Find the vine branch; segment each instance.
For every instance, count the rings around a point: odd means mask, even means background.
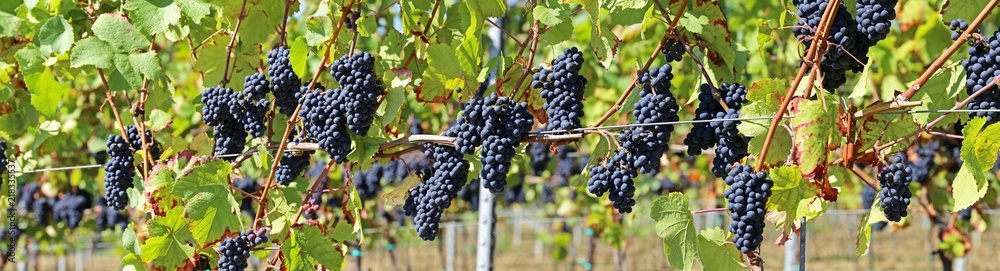
[[[243,19],[246,17],[245,12],[245,8],[248,0],[243,0],[240,11],[234,31],[227,46],[227,53],[224,71],[222,80],[220,83],[221,87],[225,87],[231,79],[231,74],[229,74],[230,68],[230,62],[233,54],[232,51],[237,37],[242,24]],[[281,32],[284,34],[284,31]],[[286,10],[287,13],[287,7]]]

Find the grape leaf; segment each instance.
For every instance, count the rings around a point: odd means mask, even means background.
[[[133,254],[138,255],[142,254],[140,241],[139,243],[138,239],[131,223],[123,232],[122,239],[122,246],[128,251]]]
[[[963,129],[963,134],[965,138],[962,142],[961,154],[962,162],[961,168],[956,176],[952,186],[953,197],[955,201],[951,211],[956,212],[970,206],[987,194],[989,183],[986,178],[985,172],[991,170],[1000,150],[1000,124],[992,124],[983,129],[986,123],[985,118],[972,118]]]
[[[683,33],[688,41],[697,44],[705,49],[707,53],[708,64],[713,67],[713,72],[718,80],[726,82],[736,81],[738,73],[743,70],[738,59],[738,54],[732,43],[733,38],[728,27],[728,20],[722,10],[718,1],[694,1],[694,6],[688,6],[688,10],[685,16],[691,16],[698,15],[707,19],[707,23],[699,28],[684,28]],[[742,58],[745,66],[746,52]]]
[[[794,113],[795,117],[791,121],[791,125],[795,132],[793,141],[795,145],[794,157],[804,178],[811,179],[826,177],[827,163],[830,151],[839,147],[843,137],[839,132],[837,120],[841,112],[838,102],[831,95],[825,101],[813,100],[799,102],[795,108]]]
[[[906,114],[899,115],[893,114],[877,114],[856,120],[859,140],[860,142],[858,150],[862,152],[873,148],[876,143],[883,145],[898,139],[903,139],[903,141],[882,150],[881,156],[885,156],[893,154],[909,146],[914,138],[906,136],[920,127]],[[873,163],[876,159],[872,158],[862,158],[857,161],[867,163]]]
[[[94,23],[91,29],[97,38],[107,42],[116,49],[117,52],[128,52],[140,49],[144,49],[148,47],[150,43],[122,14],[114,13],[107,13],[99,16]]]
[[[303,37],[309,46],[316,46],[329,40],[333,30],[331,21],[328,16],[313,16],[306,20],[306,31]]]
[[[185,208],[187,217],[192,220],[191,230],[195,239],[199,244],[206,245],[221,241],[223,237],[231,233],[238,233],[242,229],[239,215],[233,211],[239,211],[239,206],[232,194],[227,191],[214,191],[212,192],[203,192],[195,194],[188,199],[188,203]],[[216,179],[216,182],[221,181],[221,183],[208,184],[204,184],[198,188],[201,188],[208,185],[219,187],[228,187],[228,183],[226,179]]]
[[[55,77],[54,72],[47,68],[38,73],[26,74],[24,77],[24,81],[28,89],[31,93],[31,103],[39,113],[49,117],[55,117],[57,113],[57,109],[63,96],[67,95],[71,91],[69,85],[58,82]]]
[[[132,253],[130,253],[125,255],[122,259],[121,264],[123,271],[146,271],[145,266],[142,261],[140,257]]]
[[[275,29],[280,28],[281,24],[285,17],[284,11],[285,7],[285,1],[253,0],[246,0],[245,17],[239,30],[239,37],[244,46],[259,44],[267,40],[269,36],[275,33]],[[236,22],[235,17],[232,17],[232,22]],[[229,1],[232,2],[240,2],[238,1]]]
[[[453,89],[465,86],[465,81],[462,77],[463,73],[457,54],[456,49],[444,44],[434,44],[427,47],[427,59],[426,61],[429,66],[423,73],[423,83],[416,90],[418,100],[424,102],[432,102],[441,103],[450,99],[453,94]]]
[[[962,19],[966,22],[973,22],[978,15],[980,13],[985,9],[990,1],[988,0],[948,0],[942,5],[940,13],[945,23],[946,22],[950,22],[956,19]]]
[[[748,103],[744,104],[740,111],[740,118],[773,117],[780,108],[781,102],[788,88],[786,80],[766,79],[754,82],[749,88],[746,97]],[[770,126],[771,120],[748,120],[742,122],[738,127],[740,132],[745,136],[752,137],[758,137],[765,136]],[[771,150],[779,150],[773,148]]]
[[[180,269],[186,260],[196,256],[196,249],[190,245],[195,243],[194,237],[188,227],[188,220],[184,217],[182,208],[178,206],[172,209],[164,216],[154,216],[149,222],[149,236],[141,248],[143,253],[141,257],[144,262],[152,264],[152,266],[164,269]]]
[[[506,9],[506,5],[504,0],[471,0],[465,2],[469,4],[470,9],[478,10],[478,13],[487,17],[501,17],[505,15]]]
[[[23,0],[12,0],[8,1],[3,1],[0,5],[0,37],[11,37],[17,35],[17,30],[24,19],[18,17],[15,9],[23,4]]]
[[[553,26],[561,24],[569,13],[568,6],[562,4],[557,0],[547,0],[543,1],[540,1],[538,6],[533,9],[532,14],[533,18],[539,21],[542,25]]]
[[[195,23],[199,23],[201,19],[208,15],[210,13],[211,5],[203,0],[176,0],[175,2],[180,8],[183,14],[190,19]]]
[[[157,132],[167,127],[172,121],[172,116],[162,110],[158,109],[153,109],[150,113],[148,118],[146,121],[146,128],[155,132]]]
[[[860,222],[858,228],[858,236],[856,242],[856,253],[859,257],[866,254],[869,249],[869,244],[871,240],[872,227],[871,226],[880,222],[888,221],[881,209],[882,208],[871,208],[869,211]],[[880,197],[876,197],[872,206],[880,206]]]
[[[281,250],[285,256],[284,269],[295,271],[302,270],[317,270],[316,265],[332,270],[342,270],[344,263],[344,254],[341,245],[327,237],[318,226],[309,224],[300,224],[293,227],[289,233],[287,241],[281,243]]]
[[[124,3],[124,9],[130,11],[129,16],[136,28],[141,30],[148,35],[155,35],[167,31],[169,26],[178,24],[181,17],[181,8],[170,0],[130,0]]]
[[[742,256],[740,252],[730,240],[732,238],[730,233],[720,228],[703,229],[698,236],[698,244],[700,255],[699,260],[705,270],[741,270],[747,266],[740,260]]]
[[[817,187],[811,184],[801,175],[797,166],[785,166],[769,170],[769,177],[773,180],[774,184],[771,189],[772,193],[768,199],[766,204],[767,210],[781,212],[785,215],[777,217],[776,226],[786,233],[790,232],[800,222],[802,217],[809,219],[816,217],[819,214],[808,212],[809,206],[814,200],[820,200],[816,198],[820,191]]]
[[[653,204],[650,211],[650,216],[655,222],[655,228],[657,233],[663,240],[664,252],[667,256],[668,261],[672,267],[685,270],[692,270],[694,261],[699,258],[698,241],[695,231],[693,217],[689,209],[688,204],[689,199],[683,194],[679,193],[671,193],[668,195],[657,198]]]
[[[776,166],[784,163],[791,153],[792,149],[792,137],[788,130],[782,127],[780,127],[775,130],[770,147],[769,154],[765,159],[765,165]],[[751,138],[748,144],[748,149],[749,153],[762,153],[764,142],[766,140],[766,136],[758,136]]]
[[[298,75],[304,75],[309,74],[308,65],[308,54],[310,50],[308,45],[303,37],[299,37],[294,40],[289,48],[290,52],[289,59],[294,73]]]
[[[222,33],[217,35],[207,42],[196,52],[198,57],[193,67],[195,70],[203,74],[203,84],[207,86],[214,85],[222,81],[225,68],[227,52],[226,48],[230,39],[230,35],[226,33]],[[263,53],[259,46],[238,46],[234,48],[232,58],[229,63],[233,65],[229,70],[231,78],[239,81],[247,75],[254,73],[261,64],[260,57]],[[242,91],[243,87],[242,83],[237,82],[228,84],[227,87],[231,88],[235,91]]]
[[[71,67],[80,67],[86,65],[92,65],[98,68],[105,69],[111,67],[112,63],[112,57],[114,53],[113,48],[106,42],[95,37],[90,37],[77,41],[70,55]]]
[[[926,82],[911,100],[918,100],[924,103],[913,108],[915,110],[950,110],[955,104],[954,99],[957,95],[965,90],[965,72],[961,69],[940,69]],[[946,113],[916,113],[912,115],[916,122],[922,126],[927,124],[931,121],[945,114]],[[958,114],[949,114],[938,124],[946,124],[955,123],[959,118]]]
[[[384,124],[386,128],[393,127],[400,121],[403,105],[406,100],[406,91],[412,80],[412,74],[407,70],[386,70],[382,78],[388,78],[387,92],[385,100],[377,115],[382,117],[380,123]]]
[[[38,31],[38,36],[36,40],[36,43],[43,52],[52,52],[60,54],[70,49],[74,42],[74,34],[73,27],[61,16],[54,16],[44,23]],[[44,53],[47,55],[50,53]]]

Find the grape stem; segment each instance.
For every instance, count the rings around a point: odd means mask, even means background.
[[[286,19],[282,21],[279,38],[279,44],[287,46],[286,35],[287,24],[288,20]],[[281,18],[288,18],[289,11],[291,2],[291,0],[285,0],[285,4],[284,15],[285,16]]]
[[[1000,0],[991,0],[978,15],[974,21],[969,24],[969,26],[962,35],[958,37],[948,49],[933,62],[909,88],[909,89],[898,97],[897,100],[909,100],[914,96],[938,69],[942,67],[947,60],[957,51],[976,30],[982,22],[1000,2]]]
[[[822,17],[817,30],[812,40],[805,58],[803,59],[804,63],[800,67],[798,74],[784,97],[777,113],[775,114],[770,126],[760,155],[757,159],[757,163],[755,169],[759,171],[763,169],[766,159],[768,153],[776,131],[782,118],[785,114],[792,99],[810,66],[815,65],[818,61],[826,52],[820,49],[827,39],[829,29],[833,23],[837,8],[839,7],[839,0],[830,0]],[[810,81],[806,85],[812,85],[816,76],[810,76]]]
[[[527,64],[525,67],[523,72],[511,91],[511,97],[513,98],[515,94],[519,92],[522,84],[526,80],[527,75],[531,73],[531,68],[536,54],[539,36],[538,20],[534,20],[531,33],[531,47],[529,51],[529,56]],[[530,90],[521,93],[521,101],[524,97],[525,93],[530,93]],[[500,92],[499,87],[496,91]]]
[[[227,53],[224,71],[222,80],[220,83],[220,87],[225,87],[231,79],[231,74],[229,74],[230,68],[230,64],[231,58],[233,54],[232,50],[233,50],[235,43],[237,37],[243,21],[246,16],[245,13],[245,8],[248,0],[243,0],[237,22],[233,33],[227,46]]]

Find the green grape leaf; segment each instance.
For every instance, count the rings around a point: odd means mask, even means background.
[[[310,51],[309,47],[307,43],[303,37],[299,37],[294,40],[289,48],[290,52],[289,59],[294,73],[298,75],[304,75],[309,74],[308,67],[308,54]]]
[[[384,135],[381,128],[381,124],[374,122],[368,136],[358,136],[351,133],[354,145],[354,150],[348,156],[348,160],[352,161],[356,161],[361,169],[365,169],[371,167],[374,162],[373,158],[378,151],[381,143],[388,141],[383,137]]]
[[[141,75],[132,64],[129,56],[121,54],[114,54],[113,61],[115,64],[115,69],[108,77],[108,83],[111,91],[125,91],[141,88],[142,77]]]
[[[153,109],[150,113],[148,118],[146,121],[146,128],[155,132],[160,131],[168,126],[172,123],[172,116],[162,110],[158,109]]]
[[[17,35],[17,31],[24,19],[18,17],[18,13],[15,9],[23,4],[23,0],[11,0],[9,1],[4,1],[0,2],[0,37],[12,37]]]
[[[345,221],[339,221],[333,229],[329,231],[329,236],[334,240],[340,241],[351,240],[355,238],[352,225],[351,225]]]
[[[70,55],[71,67],[80,67],[86,65],[92,65],[98,68],[104,69],[112,67],[112,57],[114,53],[113,48],[106,42],[95,37],[89,37],[78,41],[77,41]]]
[[[454,48],[444,44],[434,44],[427,47],[427,58],[426,62],[430,67],[423,72],[423,84],[415,90],[419,101],[428,102],[442,103],[450,99],[453,94],[455,88],[463,87],[466,81],[462,77],[464,73],[461,69],[461,65]]]
[[[770,147],[769,154],[765,159],[765,165],[776,166],[784,163],[791,153],[793,145],[792,142],[792,137],[788,130],[783,127],[780,127],[775,130]],[[765,134],[760,136],[752,137],[748,144],[748,149],[749,153],[762,153],[764,142],[766,138]]]
[[[767,79],[763,79],[752,84],[749,88],[746,97],[748,103],[743,105],[740,114],[740,118],[772,117],[777,113],[780,108],[781,102],[787,91],[788,86],[786,80]],[[766,135],[772,120],[749,120],[747,121],[742,121],[738,127],[740,132],[745,136],[752,137],[761,137]],[[773,148],[771,150],[779,150]]]
[[[57,109],[63,96],[67,95],[71,90],[70,85],[61,83],[56,80],[54,72],[47,68],[38,73],[26,74],[24,77],[24,81],[28,89],[31,93],[31,103],[40,114],[50,117],[55,117],[57,113]]]
[[[704,270],[743,270],[746,266],[741,260],[742,254],[731,241],[731,233],[720,228],[703,229],[698,236],[698,245],[700,254],[699,261],[702,263]]]
[[[939,69],[921,88],[911,100],[920,100],[922,104],[913,108],[915,110],[925,111],[928,110],[950,110],[955,104],[954,98],[960,93],[965,91],[965,72],[960,69]],[[922,126],[945,114],[946,113],[916,113],[912,115],[916,122]],[[959,118],[958,114],[949,114],[938,124],[946,124],[955,123]]]
[[[793,140],[795,148],[795,159],[804,178],[808,179],[821,178],[826,175],[827,165],[830,151],[838,148],[843,137],[840,133],[838,127],[838,117],[840,112],[839,103],[831,95],[827,95],[827,99],[823,101],[815,100],[803,101],[799,103],[794,113],[795,117],[791,119],[791,125],[795,132]]]
[[[231,233],[238,233],[242,229],[239,215],[234,212],[239,210],[239,204],[234,198],[232,193],[226,193],[229,191],[218,191],[218,190],[213,192],[203,192],[192,195],[188,200],[188,203],[185,208],[187,217],[192,220],[191,230],[196,241],[200,244],[205,245],[221,241],[223,237]],[[216,183],[208,184],[204,184],[198,188],[201,188],[205,186],[228,187],[228,181],[225,179],[216,179]]]
[[[302,36],[310,47],[316,46],[329,40],[333,30],[331,21],[328,16],[314,16],[306,19],[306,33]]]
[[[809,219],[816,217],[819,213],[813,213],[809,211],[810,205],[813,201],[820,200],[816,198],[820,191],[817,187],[809,183],[800,173],[798,166],[785,166],[769,170],[769,177],[773,180],[774,184],[771,189],[772,193],[768,199],[766,204],[767,210],[772,211],[782,212],[783,216],[777,217],[776,226],[784,232],[790,232],[794,227],[800,223],[803,216]]]
[[[185,218],[181,207],[177,207],[167,212],[166,216],[154,216],[149,222],[149,236],[141,248],[143,253],[141,257],[144,262],[152,264],[153,267],[164,269],[180,269],[186,260],[196,256],[196,249],[190,245],[195,242],[191,232],[188,228],[188,222]]]
[[[861,141],[859,151],[865,151],[873,148],[876,143],[883,145],[898,139],[903,139],[903,141],[882,150],[881,156],[885,156],[893,154],[909,146],[914,138],[906,136],[920,127],[906,114],[899,115],[895,114],[878,114],[857,120],[858,140]]]
[[[869,244],[871,240],[872,228],[871,226],[880,222],[884,222],[888,221],[881,209],[882,208],[871,208],[860,222],[857,230],[858,234],[856,242],[857,246],[855,252],[859,257],[868,253],[869,248]],[[873,206],[880,206],[880,197],[876,197],[872,205]]]
[[[148,35],[154,35],[167,31],[169,26],[178,24],[181,17],[181,8],[171,0],[130,0],[125,2],[124,9],[129,11],[129,15],[135,27],[141,30]]]
[[[967,22],[973,22],[976,18],[987,6],[990,1],[988,0],[947,0],[943,5],[940,12],[945,23],[946,22],[950,22],[956,19],[962,19]]]
[[[162,69],[155,52],[147,52],[145,53],[134,53],[128,55],[128,64],[141,75],[146,77],[149,80],[157,80],[162,74]]]
[[[230,34],[222,33],[217,35],[201,47],[197,52],[198,57],[193,67],[197,71],[203,74],[203,84],[207,86],[214,85],[222,81],[225,68],[227,52],[226,48],[230,38]],[[230,68],[231,78],[237,82],[228,84],[227,87],[231,88],[235,91],[242,91],[243,84],[239,82],[247,75],[254,73],[261,64],[260,57],[263,53],[259,46],[236,46],[233,51],[234,55],[230,61],[230,65],[234,65]]]
[[[175,2],[180,8],[184,16],[192,20],[196,24],[200,22],[202,18],[210,14],[211,8],[211,4],[207,3],[206,0],[175,0]]]
[[[706,20],[703,26],[696,28],[685,28],[694,24],[686,25],[683,33],[691,43],[697,44],[707,51],[706,57],[717,79],[726,82],[736,81],[738,72],[744,70],[740,65],[740,57],[745,64],[746,55],[739,56],[732,42],[733,39],[728,27],[728,20],[722,10],[718,1],[695,1],[693,6],[689,6],[684,18],[691,16],[699,21]]]
[[[860,99],[865,97],[865,95],[869,93],[869,85],[870,81],[869,76],[871,76],[871,68],[874,61],[873,59],[868,59],[868,63],[865,64],[862,72],[860,77],[855,85],[848,98],[855,99]]]
[[[201,193],[208,197],[213,194],[224,195],[230,195],[230,198],[219,198],[220,204],[228,204],[237,205],[231,194],[228,183],[228,177],[232,172],[232,167],[228,162],[221,160],[212,160],[195,166],[178,178],[172,178],[175,174],[167,170],[158,170],[154,171],[152,184],[153,198],[158,202],[157,206],[162,209],[169,209],[179,205],[185,205],[189,208],[205,208],[209,207],[189,202]],[[188,209],[184,210],[189,213],[199,211]]]
[[[505,15],[506,9],[506,5],[504,0],[472,0],[466,2],[470,5],[470,9],[474,9],[478,11],[478,13],[487,17],[501,17]]]
[[[694,220],[688,205],[689,200],[684,194],[678,193],[670,193],[669,195],[660,197],[656,199],[650,211],[650,217],[656,222],[655,227],[657,235],[663,239],[664,252],[667,256],[670,266],[679,269],[688,270],[692,270],[694,261],[699,258],[698,241],[694,226]]]
[[[544,25],[551,26],[555,26],[561,24],[564,20],[564,18],[568,18],[570,11],[567,5],[563,5],[557,0],[546,0],[544,1],[540,1],[538,6],[535,7],[532,11],[532,15],[535,20],[537,20]]]
[[[319,227],[319,226],[307,224],[301,224],[293,227],[287,240],[281,244],[281,250],[285,256],[284,267],[291,271],[308,270],[317,270],[316,265],[332,270],[342,270],[344,263],[344,258],[343,249],[341,245],[327,237]]]
[[[989,184],[984,173],[991,170],[997,158],[997,154],[1000,149],[1000,124],[993,124],[985,127],[986,118],[972,118],[963,129],[963,134],[965,138],[962,142],[961,155],[963,164],[955,178],[952,188],[953,197],[955,201],[951,211],[956,212],[966,208],[985,196],[989,189]]]
[[[360,212],[363,207],[361,199],[357,191],[356,186],[352,181],[352,185],[347,186],[348,190],[347,196],[350,198],[344,206],[350,213],[350,215],[353,219],[353,229],[352,227],[354,233],[360,233],[362,230],[362,219],[360,219]],[[360,244],[364,242],[364,234],[358,236]]]
[[[132,253],[130,253],[125,255],[122,259],[121,264],[123,271],[146,271],[145,266],[142,261],[140,257]]]
[[[142,255],[141,244],[138,240],[132,224],[131,224],[123,231],[122,238],[122,246],[128,251],[133,254],[138,255]]]
[[[98,17],[91,28],[97,38],[107,42],[115,48],[117,52],[128,52],[141,49],[145,49],[149,46],[150,42],[130,23],[126,17],[121,14],[113,13],[105,13]]]
[[[244,46],[259,44],[267,40],[270,35],[275,33],[275,29],[280,28],[282,21],[285,17],[284,11],[285,7],[285,1],[248,0],[245,10],[245,16],[239,31],[239,37]],[[232,21],[235,22],[235,16]]]
[[[35,42],[43,52],[49,52],[62,53],[68,50],[73,46],[74,40],[74,31],[72,26],[61,16],[54,16],[45,22],[38,31],[38,36]]]
[[[604,68],[610,68],[613,60],[618,51],[621,41],[613,32],[608,29],[602,31],[599,27],[595,26],[592,30],[593,31],[590,42],[591,47],[594,48],[597,60],[601,63]]]
[[[42,72],[45,70],[44,59],[40,50],[34,44],[30,44],[22,48],[16,52],[14,56],[19,66],[22,73],[29,74]]]
[[[386,90],[387,92],[383,107],[380,108],[382,112],[378,112],[378,115],[382,117],[380,123],[384,124],[388,128],[395,127],[402,117],[401,114],[406,97],[407,88],[410,84],[412,80],[412,74],[407,70],[389,70],[384,73],[383,78],[389,78]]]

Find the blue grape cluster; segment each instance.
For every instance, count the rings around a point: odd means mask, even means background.
[[[930,181],[930,174],[935,165],[934,160],[937,151],[940,147],[940,143],[937,141],[930,141],[919,144],[915,149],[917,154],[917,161],[906,161],[906,165],[911,168],[912,174],[912,180],[924,184]]]
[[[506,185],[506,178],[510,168],[512,159],[516,156],[516,148],[520,145],[520,141],[529,135],[531,128],[534,124],[534,120],[528,111],[526,103],[517,103],[508,97],[498,97],[495,93],[484,99],[484,109],[482,113],[484,120],[484,125],[480,135],[483,139],[482,148],[480,154],[483,167],[479,174],[480,179],[484,187],[494,194],[503,191]]]
[[[773,186],[773,181],[769,179],[766,172],[756,172],[749,165],[735,164],[725,179],[725,183],[730,186],[724,193],[728,203],[728,208],[731,214],[732,221],[729,228],[730,232],[734,234],[733,242],[742,253],[746,253],[756,250],[763,240],[763,231],[765,227],[766,205]]]
[[[962,64],[966,71],[966,88],[967,94],[972,95],[988,85],[998,76],[1000,76],[1000,28],[991,36],[984,36],[985,41],[976,42],[972,43],[968,50],[969,54],[969,59],[963,61]],[[967,105],[968,110],[993,110],[1000,109],[1000,89],[995,84],[978,96],[972,99]],[[998,122],[1000,122],[1000,112],[970,112],[970,117],[984,117],[987,121],[987,125]]]
[[[638,176],[638,172],[633,165],[634,158],[627,152],[622,149],[618,149],[600,165],[594,165],[590,167],[590,178],[587,183],[589,192],[599,197],[608,192],[609,199],[613,202],[613,206],[621,213],[630,213],[635,203],[634,197],[635,187],[633,179]]]
[[[234,181],[233,185],[242,192],[252,195],[256,193],[260,188],[260,186],[256,180],[251,178],[241,178]],[[246,214],[251,216],[255,215],[252,204],[254,199],[248,196],[244,196],[241,200],[240,208],[242,212]]]
[[[107,201],[104,197],[99,197],[95,206],[100,207],[100,212],[95,211],[96,221],[98,231],[114,230],[118,228],[124,229],[128,227],[130,220],[127,214],[114,209],[108,206]]]
[[[866,42],[858,39],[864,36],[858,34],[858,23],[851,15],[844,4],[840,3],[830,29],[827,41],[833,45],[829,49],[820,62],[820,68],[823,75],[823,87],[829,91],[833,91],[846,82],[846,71],[858,68],[866,62],[865,56],[867,52]],[[827,1],[811,0],[794,0],[793,2],[799,9],[797,13],[801,20],[794,29],[797,38],[807,45],[807,51],[813,37],[828,3]],[[865,54],[854,54],[862,52],[861,47]]]
[[[308,168],[310,158],[314,151],[310,150],[309,151],[283,152],[279,165],[275,174],[275,179],[280,185],[287,186],[301,175]],[[290,137],[292,142],[299,143],[304,142],[298,134],[297,128],[292,130]]]
[[[248,246],[252,248],[265,243],[269,240],[268,233],[268,228],[261,227],[256,230],[248,229],[244,232],[242,234],[246,239],[248,243]]]
[[[717,135],[709,122],[696,122],[689,133],[683,141],[688,147],[687,154],[693,156],[700,155],[702,151],[714,147],[718,142]],[[695,112],[695,120],[700,121],[712,120],[718,117],[718,113],[726,111],[715,99],[712,92],[712,87],[706,84],[702,84],[700,88],[699,98],[699,106]],[[738,110],[747,102],[746,98],[747,90],[744,86],[735,83],[733,84],[722,84],[718,94],[722,100],[729,108]]]
[[[457,149],[464,154],[473,154],[476,148],[482,144],[482,139],[481,134],[484,130],[485,120],[483,113],[485,110],[484,99],[480,96],[474,96],[465,104],[460,116],[455,121],[454,126],[456,137],[455,144]]]
[[[956,19],[951,21],[948,28],[952,31],[951,36],[951,40],[958,40],[961,36],[968,28],[969,24],[962,19]],[[975,41],[978,39],[970,39],[970,41]],[[974,33],[979,33],[978,28]]]
[[[533,75],[532,87],[542,89],[541,97],[545,99],[543,106],[548,115],[548,123],[545,130],[554,131],[570,130],[581,127],[580,119],[584,114],[582,103],[587,82],[586,78],[579,73],[584,63],[583,53],[575,47],[567,49],[559,56],[551,61],[552,69],[538,68],[538,72]]]
[[[896,18],[895,7],[897,0],[858,0],[856,3],[857,16],[856,17],[858,33],[864,36],[865,45],[869,47],[886,38],[890,31],[891,21]]]
[[[672,62],[681,61],[684,55],[685,51],[685,46],[681,40],[672,38],[667,40],[663,47],[661,48],[660,53],[663,54],[665,61]]]
[[[912,168],[906,167],[902,160],[906,159],[900,155],[895,155],[890,158],[890,162],[878,172],[877,177],[882,188],[880,192],[881,202],[881,206],[888,220],[896,222],[900,222],[901,218],[907,216],[907,208],[910,202],[911,193],[909,189],[909,185],[912,180]]]
[[[6,152],[8,147],[7,146],[6,140],[0,140],[0,175],[2,175],[8,173],[7,171],[7,167],[9,163],[8,156],[7,158]]]
[[[960,210],[958,213],[959,218],[963,220],[967,221],[971,220],[973,210],[973,206],[969,206],[964,209]]]
[[[228,237],[222,241],[219,247],[219,251],[218,270],[233,271],[240,271],[245,270],[248,266],[248,260],[250,257],[250,244],[246,236],[242,233],[234,237]]]
[[[266,129],[265,118],[270,106],[270,101],[264,99],[270,86],[263,73],[256,73],[245,77],[243,96],[239,96],[235,106],[230,108],[231,113],[248,133],[254,137],[262,137]]]
[[[469,163],[463,159],[463,154],[453,147],[427,143],[422,146],[425,156],[432,161],[431,167],[417,172],[423,182],[414,189],[410,190],[404,207],[405,214],[412,217],[418,235],[424,240],[430,241],[435,239],[439,231],[439,222],[444,210],[451,205],[452,200],[456,198],[458,193],[466,184],[469,172]],[[454,136],[454,130],[449,129],[444,136]]]
[[[344,96],[342,108],[346,114],[348,127],[355,135],[366,136],[371,126],[376,111],[379,105],[379,96],[385,94],[385,89],[382,80],[375,72],[375,59],[369,52],[359,52],[351,56],[345,56],[333,62],[329,72],[340,85]]]
[[[55,220],[65,223],[68,228],[72,230],[77,228],[82,220],[83,214],[85,210],[90,209],[93,204],[93,198],[89,192],[78,188],[74,188],[75,191],[66,192],[53,204]]]
[[[133,154],[124,138],[117,135],[110,135],[107,141],[107,150],[111,158],[105,165],[105,197],[108,201],[108,205],[117,210],[122,210],[128,205],[129,201],[127,189],[134,187],[133,178],[135,175]]]
[[[302,108],[299,114],[303,121],[306,130],[307,138],[314,139],[330,156],[336,163],[343,163],[347,161],[347,155],[352,151],[350,135],[348,133],[348,128],[346,112],[343,108],[345,104],[344,92],[338,89],[323,92],[313,91],[303,96]]]
[[[21,187],[20,192],[16,194],[17,207],[18,211],[27,210],[33,206],[35,201],[35,196],[40,190],[38,183],[34,182],[30,182]]]
[[[726,176],[733,164],[739,163],[745,157],[749,155],[748,148],[748,138],[742,136],[736,127],[742,122],[737,120],[740,115],[738,110],[731,108],[725,112],[718,112],[715,119],[724,121],[711,122],[710,125],[717,137],[717,146],[715,150],[716,155],[713,160],[713,164],[712,171],[715,176],[720,178]]]
[[[162,153],[160,148],[160,144],[155,139],[152,135],[152,133],[149,129],[145,129],[144,138],[146,141],[146,143],[151,145],[150,151],[148,153],[154,161],[159,159]],[[133,150],[136,151],[143,149],[143,138],[140,138],[138,130],[134,125],[129,125],[126,130],[127,130],[127,136]]]
[[[355,30],[357,26],[356,21],[360,16],[360,12],[355,11],[354,12],[348,13],[343,19],[345,26],[346,27],[351,30]]]
[[[577,175],[585,169],[589,160],[589,158],[580,157],[576,149],[566,145],[557,147],[557,156],[555,176],[557,185],[562,186],[569,185],[570,178]]]
[[[32,211],[34,215],[35,222],[39,225],[48,225],[54,215],[54,209],[55,200],[40,194],[38,198],[33,201],[32,207]]]
[[[239,95],[228,88],[209,87],[202,94],[201,100],[204,105],[202,110],[203,120],[206,124],[213,127],[214,147],[215,155],[224,155],[237,154],[241,153],[246,144],[248,134],[244,127],[233,113],[232,109],[238,107]],[[223,160],[234,161],[237,157],[224,157]]]
[[[274,101],[280,113],[287,115],[292,115],[299,102],[296,93],[302,84],[301,80],[295,73],[292,68],[290,61],[290,51],[287,47],[281,46],[273,48],[268,54],[267,59],[268,68],[267,73],[271,80],[271,90],[274,96]]]
[[[861,197],[862,199],[862,208],[865,210],[870,210],[872,206],[877,195],[877,191],[870,187],[871,186],[864,185]],[[888,222],[885,221],[881,221],[872,225],[872,229],[876,231],[881,231],[887,226]]]
[[[377,163],[368,169],[363,171],[357,170],[354,174],[353,182],[362,200],[373,199],[377,197],[383,186],[383,182],[391,184],[397,184],[402,182],[408,175],[406,166],[401,160],[395,160],[388,163]]]
[[[619,136],[622,146],[633,157],[631,166],[638,169],[644,173],[651,173],[659,170],[660,165],[659,161],[664,152],[668,150],[670,137],[673,130],[673,124],[655,124],[657,123],[674,122],[679,120],[678,114],[679,107],[670,90],[673,77],[671,65],[667,64],[661,67],[653,68],[641,74],[638,81],[642,86],[639,100],[635,105],[633,112],[636,124],[650,124],[645,126],[636,126],[622,132]]]
[[[547,144],[536,142],[529,144],[528,151],[529,156],[531,161],[530,162],[532,170],[532,174],[535,176],[541,176],[545,170],[548,166],[549,161],[551,160],[549,148]]]

